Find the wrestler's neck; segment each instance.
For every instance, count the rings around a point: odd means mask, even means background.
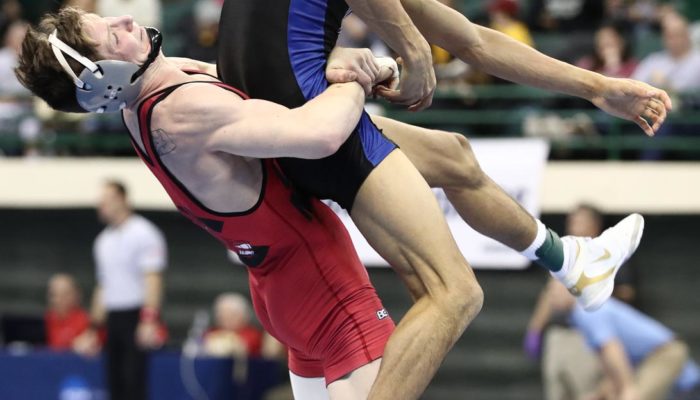
[[[143,75],[143,85],[140,93],[136,100],[128,106],[134,111],[143,100],[154,93],[171,86],[187,81],[189,76],[181,71],[178,66],[171,62],[161,53]]]

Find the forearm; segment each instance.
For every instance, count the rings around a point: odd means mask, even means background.
[[[305,128],[314,131],[329,129],[329,134],[336,136],[341,143],[345,141],[357,124],[364,108],[364,91],[358,83],[352,82],[343,84],[334,84],[328,87],[324,92],[295,111],[300,114],[296,120],[305,122]]]
[[[614,340],[604,346],[601,351],[601,356],[606,378],[608,378],[617,394],[620,394],[624,390],[634,384],[634,373],[632,367],[629,362],[622,344],[618,341]]]
[[[145,287],[143,308],[159,312],[161,307],[163,288],[163,281],[161,273],[152,272],[145,275]]]
[[[395,51],[409,64],[418,60],[424,61],[431,58],[430,46],[407,13],[400,0],[347,0],[348,4],[354,13],[367,24],[371,31],[378,35],[387,45]]]
[[[101,326],[105,321],[105,311],[102,300],[102,291],[101,287],[97,286],[94,290],[91,305],[91,310],[90,314],[91,324],[95,326]]]
[[[475,67],[488,73],[510,81],[539,88],[558,92],[590,100],[599,93],[605,78],[601,75],[552,58],[499,32],[485,27],[477,26],[481,40],[480,46],[464,51],[465,60]]]
[[[554,59],[497,31],[471,23],[464,15],[434,0],[403,0],[406,10],[421,31],[431,43],[435,43],[472,66],[495,76],[518,83],[563,93],[591,100],[601,85],[602,76]]]
[[[528,324],[528,331],[542,332],[549,321],[551,316],[551,308],[549,304],[549,300],[547,294],[547,290],[543,290],[540,295],[536,304],[535,309]]]

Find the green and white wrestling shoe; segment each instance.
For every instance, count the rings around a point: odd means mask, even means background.
[[[644,220],[642,216],[636,213],[628,216],[596,238],[587,238],[568,236],[561,238],[569,250],[565,255],[565,259],[573,254],[573,259],[564,261],[565,267],[561,270],[551,274],[564,284],[586,311],[598,310],[612,294],[614,287],[614,279],[619,269],[630,257],[636,250],[640,242],[644,228]]]

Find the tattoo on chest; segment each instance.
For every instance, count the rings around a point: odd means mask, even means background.
[[[155,150],[159,156],[163,156],[170,153],[176,149],[176,145],[174,141],[170,135],[165,131],[161,129],[156,130],[152,132],[153,141],[155,146]]]

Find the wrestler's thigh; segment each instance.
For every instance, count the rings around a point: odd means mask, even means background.
[[[354,370],[348,377],[334,381],[327,387],[331,400],[353,400],[366,399],[377,376],[381,362],[381,358]]]
[[[328,391],[325,384],[325,379],[322,377],[314,377],[308,378],[299,376],[290,371],[290,378],[293,394],[295,400],[328,400],[330,399]]]
[[[407,157],[399,150],[395,150],[384,159],[370,174],[361,187],[355,200],[351,216],[359,229],[377,251],[400,275],[406,282],[413,295],[422,295],[421,290],[431,295],[437,295],[442,290],[454,289],[464,295],[464,290],[469,290],[475,282],[475,278],[466,261],[460,252],[445,220],[444,215],[428,185]]]
[[[467,139],[462,135],[445,131],[428,129],[408,124],[380,116],[371,116],[373,122],[382,130],[383,134],[398,145],[431,187],[461,187],[475,185],[483,178],[483,174]]]

